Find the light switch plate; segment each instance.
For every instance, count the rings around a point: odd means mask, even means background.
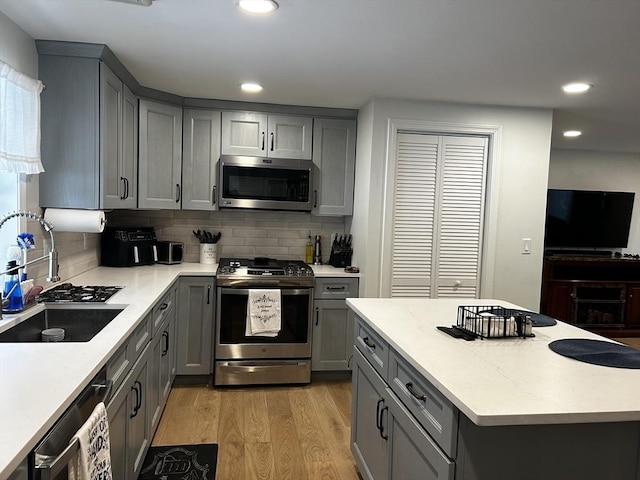
[[[522,245],[521,254],[526,255],[531,254],[531,238],[522,238]]]

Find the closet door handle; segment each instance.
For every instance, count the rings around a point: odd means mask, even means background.
[[[413,389],[413,382],[409,382],[405,384],[405,385],[410,394],[415,398],[420,401],[425,402],[426,401],[426,397],[424,394],[420,394]]]
[[[274,149],[274,134],[272,131],[270,134],[270,142],[271,144],[270,149],[273,153]]]

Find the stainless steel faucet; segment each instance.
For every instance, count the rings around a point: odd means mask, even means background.
[[[45,279],[50,282],[58,282],[60,279],[59,274],[58,255],[55,249],[55,242],[53,232],[53,225],[37,213],[17,211],[9,214],[0,220],[0,229],[9,220],[16,217],[26,217],[38,221],[42,226],[45,231],[49,233],[51,242],[51,247],[49,253],[43,256],[25,263],[19,266],[27,266],[41,261],[47,259],[49,263],[48,275]],[[0,290],[0,306],[2,303],[2,290]],[[9,270],[0,273],[0,275],[8,274]],[[0,307],[0,319],[2,319],[2,313]]]

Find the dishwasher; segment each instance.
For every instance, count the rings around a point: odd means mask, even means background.
[[[111,392],[112,382],[107,379],[106,368],[103,368],[93,379],[29,455],[29,480],[68,480],[69,476],[67,466],[69,462],[79,451],[79,440],[72,440],[76,433],[90,416],[98,403],[107,401]]]

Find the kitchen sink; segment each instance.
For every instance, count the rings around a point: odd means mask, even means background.
[[[124,309],[127,305],[106,305],[84,304],[64,305],[52,304],[45,306],[44,310],[37,313],[8,329],[0,334],[0,343],[42,343],[41,332],[46,329],[57,328],[63,328],[65,333],[63,342],[88,342],[97,334]]]

